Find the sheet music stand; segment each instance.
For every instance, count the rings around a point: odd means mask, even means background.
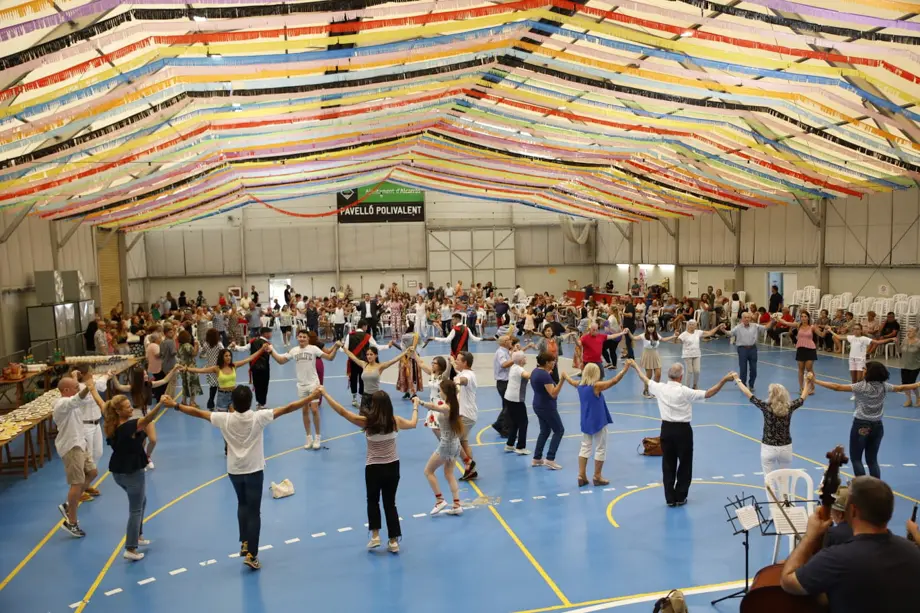
[[[760,505],[752,495],[745,496],[742,491],[741,496],[735,496],[734,499],[729,498],[729,503],[724,507],[728,516],[727,521],[733,529],[733,535],[744,534],[743,546],[745,553],[745,568],[744,572],[745,582],[744,588],[736,592],[712,601],[710,604],[714,605],[725,600],[741,597],[747,594],[750,588],[749,583],[750,574],[749,557],[749,532],[756,527],[763,531],[767,519],[762,516]]]

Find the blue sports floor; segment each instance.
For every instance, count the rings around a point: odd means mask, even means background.
[[[689,590],[691,611],[739,611],[738,599],[711,608],[708,601],[734,590],[744,575],[742,538],[731,534],[723,507],[728,497],[745,492],[764,498],[759,455],[762,416],[731,383],[716,397],[695,407],[694,482],[687,507],[666,508],[660,484],[660,459],[637,456],[639,440],[659,430],[657,404],[642,398],[640,380],[632,373],[606,395],[613,416],[605,475],[612,481],[608,488],[576,487],[579,423],[576,390],[566,387],[559,399],[567,432],[557,459],[565,468],[556,472],[530,467],[530,458],[505,453],[490,425],[500,405],[494,387],[480,387],[476,456],[481,478],[473,484],[461,483],[463,503],[472,507],[462,517],[426,516],[435,501],[421,471],[436,442],[425,428],[400,433],[401,479],[398,501],[404,535],[399,556],[365,550],[364,437],[327,407],[323,409],[325,449],[303,451],[304,432],[297,412],[266,429],[266,483],[290,478],[297,491],[293,497],[274,501],[266,489],[262,510],[262,570],[255,574],[229,555],[238,550],[235,497],[226,475],[220,433],[204,422],[169,411],[159,421],[155,471],[148,473],[148,502],[145,535],[153,541],[143,562],[129,563],[121,557],[128,500],[107,473],[100,476],[102,497],[79,508],[86,539],[74,540],[57,527],[61,519],[56,507],[67,491],[59,458],[25,480],[5,476],[0,483],[0,613],[216,611],[227,613],[294,610],[391,613],[433,611],[496,613],[619,609],[625,613],[648,612],[659,593],[676,587]],[[891,395],[887,401],[886,434],[881,451],[883,477],[899,493],[893,528],[900,533],[920,490],[920,409],[902,408],[903,396]],[[820,482],[819,466],[829,448],[848,441],[852,409],[846,394],[820,389],[793,418],[794,462]],[[758,391],[775,381],[797,390],[793,351],[761,347]],[[738,367],[733,348],[722,340],[704,344],[701,387]],[[279,406],[295,398],[293,365],[273,366],[269,405]],[[350,406],[343,355],[326,366],[326,385],[344,405]],[[846,360],[822,355],[815,367],[820,377],[848,383]],[[752,534],[752,572],[770,562],[774,539]],[[473,346],[481,370],[496,348],[493,341]],[[399,413],[409,417],[412,405],[387,384]],[[679,347],[670,344],[662,349],[665,367],[679,357]],[[539,428],[532,417],[528,438],[535,440]],[[423,353],[433,356],[445,347],[431,344]]]

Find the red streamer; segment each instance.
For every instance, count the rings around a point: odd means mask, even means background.
[[[289,216],[299,218],[321,218],[336,215],[340,212],[350,209],[362,203],[374,193],[379,190],[382,185],[388,181],[392,173],[392,171],[377,183],[362,197],[358,199],[352,204],[326,212],[309,214],[305,213],[297,213],[276,207],[262,200],[257,197],[247,193],[250,198],[260,204],[276,212]]]

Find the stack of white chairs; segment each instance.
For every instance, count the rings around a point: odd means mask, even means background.
[[[739,291],[735,293],[737,293],[739,297],[739,301],[743,304],[745,304],[746,297],[746,293],[743,289]]]
[[[868,313],[868,311],[875,311],[876,298],[872,297],[867,297],[862,301],[863,309],[863,314]]]
[[[840,295],[841,303],[842,306],[839,308],[843,308],[846,310],[850,304],[853,300],[853,296],[851,292],[847,292]]]
[[[908,299],[908,295],[906,294],[895,294],[892,298],[895,303],[905,301],[909,300]]]
[[[834,313],[832,304],[834,300],[834,296],[831,294],[826,294],[821,296],[820,303],[820,309],[828,311],[830,316],[833,317]]]
[[[887,298],[878,298],[875,303],[875,309],[878,316],[882,320],[886,317],[887,313],[893,311],[894,303],[893,299]]]

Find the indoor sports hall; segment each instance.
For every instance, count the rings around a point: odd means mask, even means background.
[[[392,1],[156,0],[11,0],[0,4],[0,529],[0,611],[10,613],[243,611],[563,613],[590,612],[899,612],[920,571],[920,381],[920,16],[916,3],[893,0]]]

